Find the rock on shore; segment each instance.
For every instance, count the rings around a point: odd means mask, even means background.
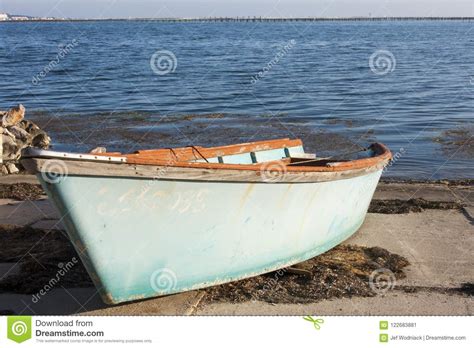
[[[2,155],[0,159],[0,170],[2,175],[17,173],[20,171],[21,166],[19,163],[22,149],[31,146],[45,149],[49,147],[50,143],[50,137],[34,123],[25,119],[25,107],[21,104],[6,111],[0,111],[0,117],[1,121],[0,128],[0,133],[2,138],[0,144],[0,152]]]

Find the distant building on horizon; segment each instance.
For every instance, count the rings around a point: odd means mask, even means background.
[[[25,21],[38,20],[42,21],[53,20],[63,20],[63,18],[47,17],[36,17],[25,15],[14,15],[0,12],[0,21]]]

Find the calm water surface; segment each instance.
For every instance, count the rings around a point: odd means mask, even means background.
[[[0,23],[0,110],[21,102],[27,107],[28,115],[46,128],[51,133],[56,149],[81,150],[98,145],[106,145],[111,149],[125,151],[145,147],[218,144],[280,136],[303,138],[310,150],[321,152],[344,151],[376,141],[384,142],[401,156],[387,172],[387,176],[423,179],[456,178],[474,178],[474,22],[437,21],[368,22],[214,23],[165,23],[132,21],[126,22]],[[159,50],[172,52],[170,72],[165,74],[167,60],[154,60],[155,72],[150,66],[151,57]],[[163,52],[154,57],[165,58]]]

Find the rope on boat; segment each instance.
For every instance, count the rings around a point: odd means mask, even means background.
[[[195,147],[197,146],[191,145],[189,146],[187,147],[189,147],[196,151],[208,164],[209,162],[206,157],[202,155],[200,151]]]
[[[178,160],[179,162],[179,159],[176,153],[173,148],[169,147],[170,148],[166,148],[171,151],[171,152],[174,156],[177,162]]]

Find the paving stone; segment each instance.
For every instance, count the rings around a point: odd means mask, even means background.
[[[460,202],[461,202],[466,205],[470,206],[474,206],[474,187],[455,187],[451,189]]]
[[[378,186],[373,199],[386,200],[391,200],[395,199],[406,200],[414,198],[420,198],[431,201],[456,202],[458,199],[447,185],[423,184],[417,184],[389,183],[391,184],[381,183]]]
[[[114,306],[110,306],[103,303],[95,288],[77,288],[67,289],[59,286],[39,298],[39,300],[35,300],[32,295],[18,294],[0,294],[0,312],[7,311],[12,314],[33,315],[31,314],[54,315],[71,315],[76,314],[91,315],[188,315],[194,310],[202,297],[202,292],[197,291],[193,291],[136,302],[122,304]]]
[[[39,183],[35,175],[25,174],[12,174],[10,175],[0,176],[0,184],[7,184],[24,183],[39,184]]]
[[[65,230],[65,227],[62,221],[55,219],[50,219],[46,220],[42,220],[37,222],[32,225],[33,228],[47,230],[54,229],[61,230]]]
[[[17,201],[9,199],[0,199],[0,224],[27,225],[46,219],[60,219],[60,215],[50,201],[46,200],[32,201]]]
[[[461,211],[455,210],[427,210],[421,213],[397,214],[368,214],[365,222],[360,230],[345,243],[369,246],[377,246],[406,257],[411,264],[406,270],[407,278],[402,282],[407,285],[457,287],[466,282],[472,282],[474,278],[474,262],[472,258],[472,250],[474,250],[474,227]]]
[[[410,294],[399,291],[393,291],[382,296],[363,298],[357,297],[332,300],[325,300],[317,303],[303,304],[272,304],[259,302],[229,303],[220,303],[203,306],[199,306],[193,315],[291,315],[302,316],[312,313],[323,316],[334,315],[399,315],[472,315],[474,311],[474,304],[471,298],[466,297],[434,293],[421,293]]]

